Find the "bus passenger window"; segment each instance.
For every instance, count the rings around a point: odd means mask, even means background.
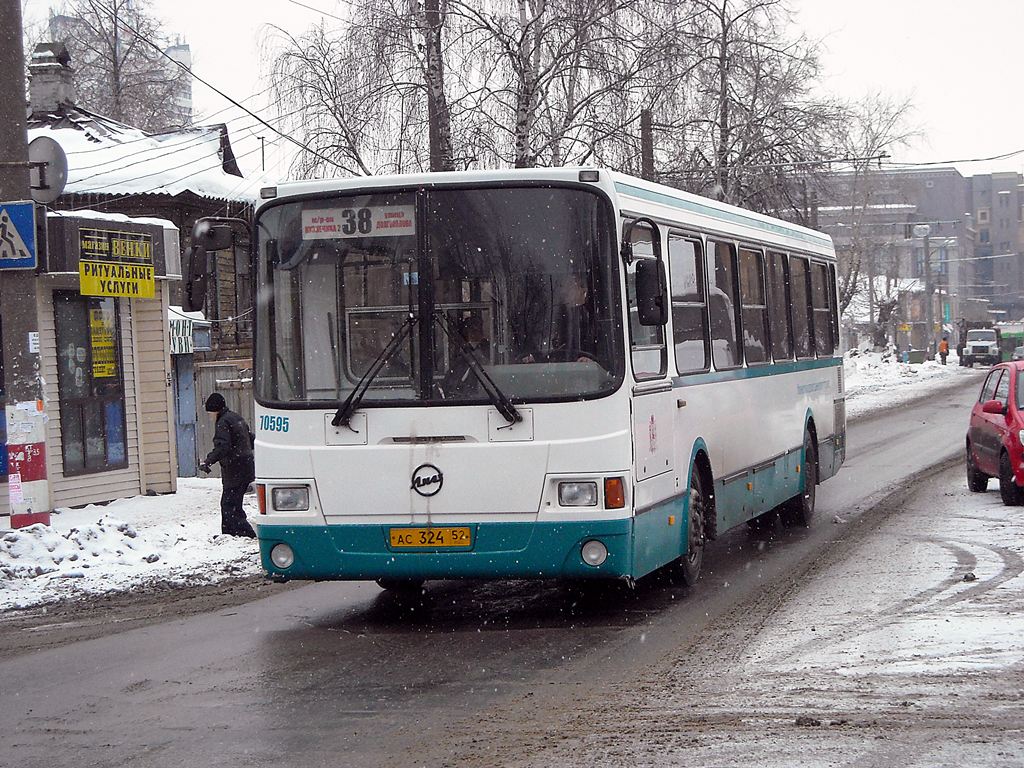
[[[834,343],[832,327],[832,313],[829,306],[828,273],[826,264],[820,263],[812,263],[811,269],[812,285],[812,302],[814,317],[815,350],[818,356],[831,356],[834,350]]]
[[[709,355],[709,337],[704,276],[704,256],[702,244],[698,241],[683,238],[677,235],[670,235],[668,248],[672,299],[672,316],[676,362],[679,373],[687,373],[707,370],[710,364]]]
[[[639,323],[636,295],[636,281],[635,270],[638,259],[654,257],[651,229],[636,225],[632,230],[633,253],[637,260],[628,269],[626,275],[632,362],[636,379],[648,379],[664,375],[667,370],[667,356],[663,326],[644,326]]]
[[[793,359],[792,333],[789,314],[789,299],[787,291],[788,279],[788,266],[785,254],[770,252],[768,256],[768,286],[770,333],[773,357],[776,361]]]
[[[837,290],[836,268],[834,264],[830,264],[828,273],[829,307],[831,319],[832,333],[835,346],[840,346],[840,337],[839,332]]]
[[[794,345],[797,359],[813,357],[813,351],[811,335],[811,322],[808,280],[808,263],[806,259],[793,256],[790,260],[790,267],[791,279],[790,288]]]
[[[739,342],[737,308],[736,263],[736,254],[734,245],[718,242],[711,243],[713,256],[713,270],[709,276],[709,293],[710,327],[712,347],[712,357],[716,369],[732,368],[742,364],[742,358]]]
[[[768,314],[765,290],[763,256],[761,252],[741,248],[739,252],[740,274],[740,293],[741,297],[743,342],[745,357],[748,364],[758,364],[770,361],[768,346]]]

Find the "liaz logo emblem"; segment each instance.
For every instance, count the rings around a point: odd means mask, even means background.
[[[437,494],[441,489],[443,485],[443,473],[435,466],[431,464],[422,464],[413,471],[412,478],[411,489],[420,495],[426,497],[430,497]]]

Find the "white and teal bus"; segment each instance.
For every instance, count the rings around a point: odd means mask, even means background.
[[[427,579],[492,578],[637,579],[677,560],[688,583],[699,576],[706,539],[776,510],[787,523],[808,524],[818,483],[836,473],[844,459],[845,413],[837,328],[835,254],[828,235],[608,170],[574,168],[432,174],[289,183],[263,190],[251,234],[256,285],[255,413],[258,514],[254,518],[264,568],[273,579],[374,580],[390,588],[417,586]],[[231,235],[225,225],[205,220],[197,228],[196,243],[215,250]],[[204,258],[194,258],[189,300],[201,302]]]

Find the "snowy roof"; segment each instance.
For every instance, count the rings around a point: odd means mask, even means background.
[[[181,306],[175,305],[168,305],[168,309],[167,314],[169,319],[174,317],[193,320],[195,322],[207,323],[208,322],[203,312],[199,311],[185,311]]]
[[[146,224],[159,226],[165,229],[172,229],[177,230],[177,226],[169,220],[155,217],[132,217],[122,214],[90,210],[61,211],[57,210],[47,211],[48,216],[58,217],[77,218],[124,223]]]
[[[849,211],[854,209],[858,210],[877,211],[893,211],[916,210],[917,206],[913,204],[897,203],[884,204],[860,205],[854,206],[850,205],[820,206],[818,212],[836,212]]]
[[[152,194],[174,196],[187,191],[211,199],[250,201],[252,196],[243,189],[242,176],[235,160],[225,124],[191,128],[157,134],[150,134],[78,107],[62,107],[56,111],[32,114],[28,123],[29,141],[44,135],[56,140],[67,154],[69,170],[65,194],[132,195]]]

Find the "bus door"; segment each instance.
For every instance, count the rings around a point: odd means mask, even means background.
[[[646,326],[639,323],[636,290],[636,269],[642,259],[654,260],[651,229],[637,225],[633,227],[632,234],[634,262],[627,267],[627,292],[632,366],[635,382],[632,386],[632,428],[635,484],[634,501],[636,511],[641,512],[668,500],[680,493],[675,475],[673,422],[675,405],[671,380],[668,375],[665,326]]]

